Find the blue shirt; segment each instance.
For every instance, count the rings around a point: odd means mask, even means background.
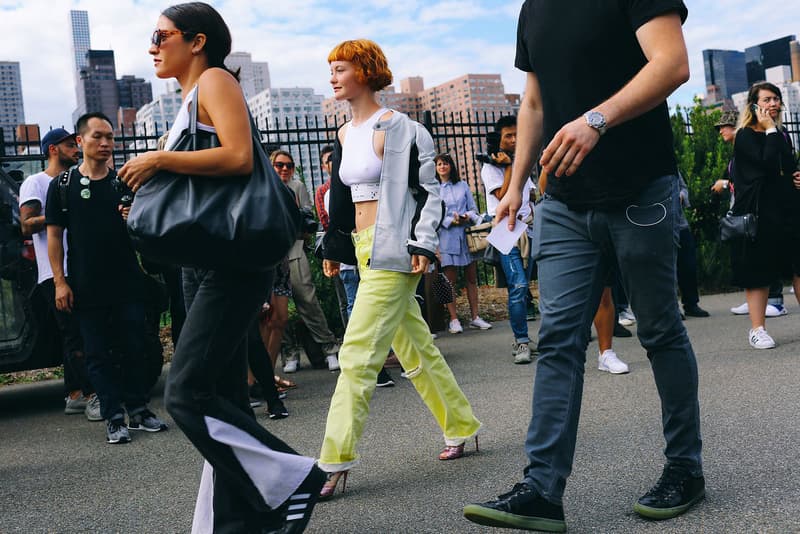
[[[445,205],[445,215],[439,230],[439,248],[442,253],[457,255],[468,252],[465,234],[466,224],[453,225],[454,213],[469,215],[473,224],[478,219],[477,210],[472,194],[467,184],[463,180],[455,183],[449,181],[440,183],[440,196]]]

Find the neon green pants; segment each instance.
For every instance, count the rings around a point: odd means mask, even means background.
[[[353,235],[361,278],[355,302],[339,353],[340,374],[331,403],[319,463],[323,471],[334,472],[349,469],[357,462],[356,445],[361,436],[368,413],[370,400],[376,386],[377,375],[384,363],[388,350],[392,347],[412,383],[442,429],[446,445],[458,445],[477,433],[481,425],[472,412],[471,406],[458,385],[452,372],[434,342],[414,296],[420,275],[380,270],[369,270],[368,263],[372,248],[374,233],[373,226]]]

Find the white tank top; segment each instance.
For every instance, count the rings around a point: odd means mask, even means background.
[[[171,150],[181,136],[182,132],[188,128],[190,119],[189,105],[193,104],[196,98],[197,88],[196,84],[186,96],[170,130],[167,141],[165,145],[165,150]],[[204,124],[198,121],[197,125],[198,129],[212,133],[216,133],[216,129],[212,126]]]
[[[387,109],[381,108],[364,122],[356,126],[351,122],[346,129],[339,172],[340,179],[343,184],[351,188],[351,195],[354,202],[373,200],[378,198],[382,161],[375,153],[373,138],[373,127],[383,114],[387,113]]]

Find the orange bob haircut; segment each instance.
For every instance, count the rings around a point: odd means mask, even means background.
[[[327,62],[340,61],[348,61],[354,64],[356,72],[356,76],[359,83],[369,86],[372,91],[380,91],[392,83],[393,76],[388,66],[387,59],[379,45],[369,39],[347,40],[337,45],[330,53]]]

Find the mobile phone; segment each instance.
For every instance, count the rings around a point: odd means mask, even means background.
[[[751,105],[751,108],[754,113],[758,113],[759,109],[759,108],[756,104],[752,104],[754,105]]]

